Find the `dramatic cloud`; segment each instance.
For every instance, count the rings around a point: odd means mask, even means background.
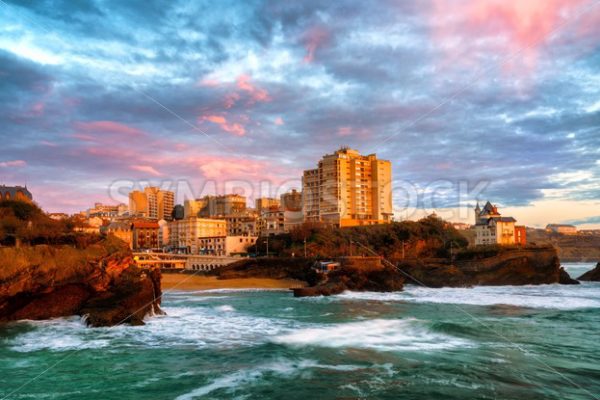
[[[587,219],[559,204],[585,204],[590,211],[600,196],[600,4],[591,0],[535,0],[506,2],[500,0],[350,1],[226,1],[122,2],[48,2],[3,2],[0,15],[0,167],[3,184],[28,184],[39,203],[46,209],[74,211],[107,198],[108,189],[114,180],[187,180],[198,186],[214,180],[297,182],[303,169],[314,167],[320,157],[344,144],[392,160],[397,188],[408,184],[419,193],[418,206],[446,208],[472,206],[477,198],[491,200],[517,213],[522,222],[540,224],[543,216],[527,219],[531,205],[553,204],[555,211],[548,211],[555,222]],[[486,188],[465,199],[460,186]],[[398,189],[396,207],[403,205],[405,191]]]

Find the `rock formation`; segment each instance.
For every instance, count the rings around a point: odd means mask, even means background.
[[[72,315],[80,315],[85,317],[88,324],[92,326],[111,326],[123,323],[136,324],[143,324],[143,318],[150,313],[161,313],[160,306],[161,293],[160,284],[161,275],[159,269],[142,269],[132,264],[132,254],[124,243],[115,238],[110,237],[82,249],[77,249],[70,246],[49,246],[43,245],[19,248],[0,248],[0,322],[23,319],[31,319],[35,320]]]
[[[501,250],[496,254],[492,255],[481,253],[481,258],[477,254],[452,262],[446,259],[403,260],[398,263],[399,267],[413,279],[407,278],[407,282],[432,287],[459,287],[479,285],[518,285],[564,283],[573,283],[567,272],[561,269],[556,250],[551,247],[529,247],[531,248]]]
[[[600,281],[600,262],[598,262],[595,268],[585,273],[578,278],[577,277],[578,280],[587,281]]]
[[[566,270],[562,267],[561,267],[559,271],[559,281],[558,283],[567,285],[574,284],[576,285],[581,283],[579,281],[572,278],[570,276]]]
[[[383,292],[400,291],[403,289],[404,279],[401,273],[396,267],[389,265],[383,265],[378,257],[349,257],[341,259],[341,267],[328,273],[323,273],[321,282],[314,286],[293,289],[294,296],[298,297],[315,296],[327,296],[341,293],[347,290],[354,291],[368,291]]]

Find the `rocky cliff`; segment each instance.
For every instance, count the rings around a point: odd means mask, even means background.
[[[295,257],[263,257],[259,258],[246,258],[224,267],[216,269],[208,273],[222,279],[257,278],[280,279],[294,279],[304,281],[310,284],[315,284],[319,279],[315,271],[311,268],[315,261],[314,259]]]
[[[143,324],[143,318],[150,313],[160,313],[161,288],[160,283],[161,277],[159,269],[142,269],[132,264],[132,255],[126,245],[118,239],[110,237],[81,249],[70,246],[51,246],[41,245],[29,247],[0,249],[0,322],[23,319],[37,320],[72,315],[80,315],[85,317],[88,324],[92,326],[111,326],[123,323]]]
[[[517,285],[563,283],[575,283],[561,267],[556,250],[551,247],[533,247],[521,249],[508,249],[500,250],[495,254],[489,254],[473,252],[462,259],[451,261],[447,259],[437,259],[403,260],[398,262],[398,266],[414,279],[408,279],[410,283],[421,284],[430,287],[455,287],[481,285]]]
[[[352,291],[366,291],[381,292],[402,291],[404,283],[404,278],[398,269],[392,266],[383,265],[379,268],[363,268],[359,265],[355,264],[353,265],[343,265],[340,269],[332,271],[327,274],[323,274],[320,282],[313,286],[293,289],[294,296],[298,297],[317,296],[326,296],[339,294],[347,290]]]
[[[578,278],[577,277],[578,280],[587,281],[600,281],[600,262],[598,262],[595,268],[585,273]]]

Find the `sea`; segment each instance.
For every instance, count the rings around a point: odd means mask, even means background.
[[[87,328],[79,317],[14,322],[0,328],[0,399],[304,399],[600,399],[600,283],[583,283],[577,286],[551,285],[429,289],[410,285],[397,293],[346,293],[333,297],[296,298],[287,290],[240,290],[168,291],[162,303],[167,315],[148,317],[144,327]],[[564,264],[574,278],[595,266],[591,264]]]

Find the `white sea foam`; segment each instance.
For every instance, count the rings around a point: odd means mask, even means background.
[[[596,283],[585,283],[581,285],[540,285],[518,286],[482,286],[470,288],[442,288],[434,289],[411,286],[406,286],[403,292],[382,293],[368,292],[347,292],[341,295],[336,299],[370,300],[424,303],[480,305],[484,306],[497,305],[509,305],[533,308],[575,309],[586,308],[600,308],[600,285]]]
[[[127,336],[130,341],[140,346],[162,347],[166,342],[173,346],[193,346],[201,348],[210,347],[230,347],[249,346],[265,342],[267,337],[278,334],[285,330],[289,322],[276,319],[257,317],[238,312],[230,305],[225,304],[212,307],[164,307],[167,317],[147,319],[145,326],[139,327],[134,330],[124,328],[122,335]]]
[[[364,368],[356,365],[324,365],[312,360],[301,360],[297,362],[283,359],[257,366],[251,369],[246,369],[224,375],[205,385],[177,397],[176,400],[190,400],[205,396],[219,389],[239,390],[240,387],[250,384],[259,380],[267,373],[285,377],[294,375],[310,369],[325,369],[341,371],[351,371]]]
[[[235,310],[235,308],[233,306],[229,305],[222,305],[214,308],[217,309],[215,310],[222,312],[234,312]]]
[[[366,348],[387,351],[413,351],[418,350],[422,351],[446,349],[456,347],[470,347],[471,343],[465,340],[446,335],[434,333],[429,330],[419,321],[415,319],[394,320],[376,319],[375,320],[325,325],[297,330],[293,332],[280,335],[272,340],[277,343],[295,346],[312,346],[341,348],[345,347],[354,348]]]
[[[110,340],[104,335],[100,335],[94,330],[87,328],[79,317],[71,317],[67,318],[59,318],[43,321],[22,321],[25,323],[37,329],[32,330],[17,336],[7,342],[11,350],[19,352],[33,352],[42,350],[61,351],[102,348],[109,346]]]

